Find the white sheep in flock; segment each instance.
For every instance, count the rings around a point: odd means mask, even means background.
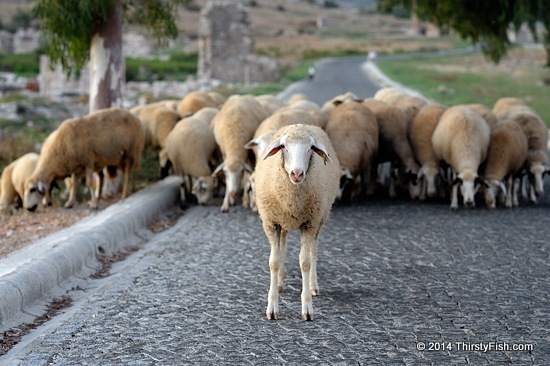
[[[452,168],[454,180],[451,184],[451,209],[456,210],[458,206],[458,185],[460,187],[463,198],[464,205],[468,207],[475,207],[475,195],[480,186],[481,180],[478,175],[479,166],[485,161],[490,141],[490,127],[481,115],[471,108],[462,105],[458,105],[449,108],[443,113],[432,136],[432,145],[439,160],[448,164]]]
[[[363,104],[372,111],[377,118],[379,129],[379,141],[377,159],[376,163],[379,165],[389,161],[392,165],[392,167],[404,172],[402,174],[405,181],[408,185],[409,192],[412,198],[418,197],[420,192],[417,177],[419,167],[414,157],[408,137],[407,130],[408,126],[404,112],[398,108],[392,106],[382,101],[370,98],[363,101]],[[392,179],[390,182],[389,197],[396,197],[394,185],[396,180]],[[373,176],[378,175],[375,171]],[[370,190],[372,189],[372,183]]]
[[[269,260],[270,274],[270,284],[266,313],[267,319],[278,319],[279,314],[278,299],[283,288],[285,272],[286,240],[288,231],[300,230],[301,246],[299,259],[302,276],[302,290],[301,294],[302,308],[301,312],[304,320],[313,320],[312,295],[317,295],[319,291],[316,266],[319,234],[322,227],[327,220],[338,190],[340,172],[338,160],[329,138],[323,130],[315,126],[298,124],[284,127],[276,133],[262,160],[256,166],[256,186],[258,211],[271,248]]]
[[[101,110],[79,118],[73,118],[63,121],[60,125],[46,140],[42,147],[39,160],[34,172],[25,183],[25,208],[32,211],[36,208],[54,181],[69,176],[77,177],[85,175],[91,196],[90,207],[97,208],[99,196],[95,194],[93,173],[101,171],[105,166],[113,166],[120,167],[123,172],[123,186],[121,198],[127,197],[130,192],[131,171],[139,167],[145,140],[145,133],[138,118],[128,111],[123,109],[112,108]],[[75,203],[69,199],[64,206],[70,207]]]
[[[36,153],[31,152],[23,155],[11,163],[3,169],[0,179],[0,212],[13,212],[13,209],[23,206],[24,194],[24,184],[26,179],[31,176],[34,171],[40,156]]]
[[[211,176],[212,171],[210,163],[217,150],[217,146],[212,129],[210,127],[210,122],[219,110],[216,108],[210,107],[202,109],[193,115],[183,119],[177,124],[167,137],[164,152],[174,172],[182,177],[183,181],[181,187],[181,191],[180,200],[182,207],[185,207],[190,194],[195,195],[199,204],[203,205],[208,203],[212,197],[215,189],[217,185],[216,178]]]
[[[425,200],[427,196],[431,198],[436,197],[438,192],[437,177],[441,178],[445,176],[440,164],[439,160],[434,151],[432,144],[432,136],[441,116],[447,107],[439,104],[428,104],[421,108],[408,126],[408,135],[413,154],[420,165],[418,176],[420,191],[419,200]]]
[[[344,203],[356,200],[359,194],[366,191],[366,187],[371,171],[374,166],[379,144],[379,129],[376,117],[367,107],[360,102],[353,100],[348,100],[342,103],[335,101],[336,105],[332,110],[325,130],[330,139],[338,157],[341,171],[339,192],[337,199]],[[357,181],[361,185],[355,186]]]
[[[207,92],[197,91],[192,91],[184,96],[178,104],[176,112],[182,117],[186,117],[193,114],[199,110],[205,107],[219,107],[220,100],[218,100],[216,96],[212,95]]]
[[[213,175],[218,176],[224,173],[226,186],[225,195],[221,208],[221,212],[229,212],[229,206],[235,204],[235,200],[240,192],[241,182],[244,170],[252,171],[248,160],[248,150],[244,147],[250,139],[252,139],[257,127],[268,115],[266,111],[254,97],[247,95],[238,96],[236,95],[227,99],[223,106],[213,119],[212,122],[215,139],[219,147],[224,161],[214,170]]]
[[[264,108],[268,113],[268,114],[272,114],[273,113],[279,109],[285,107],[286,103],[280,99],[273,95],[269,94],[262,94],[264,95],[255,96],[255,98]]]
[[[527,158],[528,150],[528,142],[521,126],[516,123],[512,120],[505,120],[498,123],[491,132],[489,148],[484,166],[483,178],[487,186],[485,190],[485,199],[487,207],[492,208],[496,208],[496,198],[500,192],[506,199],[506,207],[510,208],[518,205],[517,194],[517,189],[514,185],[515,177],[519,175]],[[507,182],[507,187],[503,185],[503,180]]]
[[[250,149],[254,152],[257,162],[267,147],[271,139],[277,130],[285,126],[295,124],[302,124],[315,125],[319,127],[323,125],[325,120],[324,115],[319,111],[297,108],[290,106],[279,109],[260,123],[255,132],[254,137],[244,147]],[[243,206],[251,208],[253,212],[257,212],[257,207],[255,203],[255,173],[253,172],[245,178],[243,200]]]
[[[507,97],[497,100],[492,109],[500,120],[505,120],[510,119],[519,124],[522,128],[528,140],[528,154],[525,169],[527,170],[530,186],[530,199],[534,204],[544,193],[544,175],[550,171],[546,164],[548,160],[547,148],[548,144],[548,129],[538,114],[532,109],[524,104],[520,99]]]
[[[170,111],[173,113],[177,113],[174,107],[175,101],[169,100],[164,100],[156,102],[143,105],[139,105],[134,107],[129,110],[134,115],[139,118],[146,133],[146,140],[145,145],[146,147],[150,146],[154,148],[158,147],[158,143],[156,138],[154,136],[156,128],[157,118],[156,114],[158,110],[165,110]]]

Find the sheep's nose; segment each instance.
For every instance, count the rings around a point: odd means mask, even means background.
[[[464,203],[466,207],[473,207],[474,202],[472,201],[474,200],[467,199],[469,200],[465,200]]]
[[[28,211],[33,212],[36,210],[37,206],[38,205],[34,205],[32,206],[27,208]]]
[[[293,183],[300,183],[303,181],[304,177],[304,172],[301,170],[299,169],[295,169],[290,172],[290,177]]]

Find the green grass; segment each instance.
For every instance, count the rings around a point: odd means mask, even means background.
[[[550,86],[543,84],[550,76],[550,71],[542,66],[526,68],[517,75],[510,75],[510,73],[497,68],[475,67],[485,62],[479,54],[469,55],[446,57],[425,57],[421,59],[401,60],[380,60],[377,65],[383,73],[393,80],[418,91],[433,101],[447,105],[453,105],[465,103],[481,103],[491,107],[498,98],[508,96],[521,98],[542,117],[546,124],[550,127]]]

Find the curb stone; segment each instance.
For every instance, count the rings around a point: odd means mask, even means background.
[[[59,289],[62,284],[73,277],[87,277],[95,271],[99,264],[97,259],[100,246],[108,253],[116,251],[143,241],[143,234],[139,231],[145,231],[148,224],[166,211],[176,206],[178,202],[181,179],[175,176],[171,176],[139,191],[95,214],[80,221],[74,225],[39,240],[15,252],[0,260],[0,330],[19,325],[22,318],[33,318],[40,314],[32,314],[37,303],[49,294]]]

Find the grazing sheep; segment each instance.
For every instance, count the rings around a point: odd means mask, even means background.
[[[402,170],[403,178],[408,185],[411,197],[415,198],[419,196],[419,187],[417,179],[417,175],[419,167],[415,160],[407,134],[407,122],[403,111],[384,102],[371,98],[363,101],[363,104],[372,111],[377,118],[379,129],[379,137],[378,152],[376,161],[378,165],[388,162]],[[389,193],[391,198],[396,196],[394,185],[396,181],[392,178]],[[372,175],[376,176],[376,172]]]
[[[506,197],[506,207],[518,206],[517,196],[515,195],[514,182],[516,176],[520,173],[527,158],[528,150],[528,142],[521,126],[516,123],[512,120],[506,120],[497,124],[491,132],[489,147],[486,158],[483,176],[487,186],[485,190],[485,200],[488,208],[496,208],[496,198],[500,190],[504,197]],[[508,188],[504,187],[503,180],[507,182]]]
[[[548,159],[547,149],[548,141],[548,129],[538,114],[532,109],[526,105],[522,104],[521,100],[514,98],[501,98],[495,104],[493,109],[500,120],[512,120],[521,126],[528,140],[528,154],[525,167],[528,175],[530,188],[530,199],[535,204],[544,193],[544,176],[550,169],[546,166]]]
[[[145,105],[141,105],[131,108],[130,112],[137,117],[138,117],[141,122],[146,134],[145,146],[158,147],[152,142],[155,140],[154,136],[157,120],[155,114],[158,110],[167,110],[176,113],[176,111],[171,104],[175,101],[165,100],[162,101],[156,102]]]
[[[269,260],[270,274],[270,285],[266,315],[268,319],[278,319],[279,313],[278,303],[279,293],[283,288],[285,272],[286,239],[289,230],[300,230],[301,246],[299,258],[302,275],[302,316],[304,320],[313,320],[312,295],[317,295],[319,291],[316,266],[319,234],[323,225],[327,220],[338,190],[339,178],[339,163],[329,138],[323,130],[318,127],[299,124],[285,127],[278,131],[263,158],[256,166],[256,186],[258,211],[271,247]]]
[[[217,147],[213,132],[208,124],[199,116],[194,115],[184,119],[171,131],[166,140],[165,152],[167,157],[171,163],[174,173],[180,175],[183,180],[180,198],[182,207],[186,207],[189,198],[191,194],[195,195],[199,204],[203,205],[208,203],[212,197],[216,186],[216,178],[212,177],[212,169],[210,165],[210,159],[215,153]]]
[[[460,186],[464,204],[468,207],[475,207],[475,195],[480,186],[481,180],[478,176],[479,166],[485,161],[490,141],[490,128],[481,115],[471,108],[461,105],[448,108],[442,115],[432,136],[432,145],[438,159],[445,162],[452,168],[454,179],[452,183],[451,200],[451,209],[456,210],[458,206],[458,186]]]
[[[53,181],[72,175],[76,177],[85,175],[91,197],[90,204],[91,208],[97,208],[99,196],[95,195],[93,173],[98,172],[106,166],[113,166],[120,167],[123,172],[123,188],[121,198],[128,197],[130,190],[131,170],[139,167],[145,140],[145,133],[138,118],[127,110],[113,108],[101,110],[79,118],[67,119],[47,138],[41,150],[40,157],[33,175],[25,183],[25,207],[32,212],[49,189]],[[69,200],[64,206],[71,207],[74,201]]]
[[[253,96],[243,95],[241,96],[233,96],[228,99],[213,119],[212,122],[215,139],[220,149],[224,161],[218,166],[212,174],[218,176],[224,173],[226,181],[226,190],[224,199],[221,208],[221,212],[228,212],[229,206],[235,204],[235,199],[239,194],[243,171],[246,169],[251,171],[252,170],[248,162],[248,151],[245,147],[246,143],[252,138],[258,126],[269,114]]]
[[[432,136],[441,116],[447,107],[439,104],[428,104],[421,108],[408,127],[408,135],[413,155],[420,165],[418,176],[420,191],[419,200],[425,200],[426,196],[433,198],[437,195],[437,185],[436,183],[437,177],[443,177],[444,175],[440,166],[439,160],[434,151],[432,144]]]
[[[176,112],[172,110],[162,108],[158,108],[153,112],[152,116],[152,120],[153,124],[149,126],[152,140],[151,143],[152,147],[157,148],[163,148],[165,145],[165,141],[169,133],[180,120],[181,119],[180,115]]]
[[[394,87],[384,87],[380,89],[374,94],[373,99],[381,101],[391,105],[397,100],[402,97],[408,95],[405,92],[398,88]]]
[[[37,153],[30,152],[25,154],[5,167],[0,178],[0,212],[12,212],[14,208],[22,207],[24,198],[24,184],[26,179],[31,176],[37,164],[39,157]]]
[[[177,108],[177,112],[181,117],[185,117],[189,116],[193,114],[199,110],[205,107],[219,107],[218,103],[206,92],[198,91],[192,91],[183,97],[181,101],[178,104]]]
[[[394,107],[398,108],[403,111],[408,125],[414,118],[420,109],[424,106],[428,104],[426,101],[418,97],[409,95],[404,95],[395,99],[393,102],[388,104]]]
[[[379,129],[376,117],[365,105],[355,100],[337,104],[332,110],[325,130],[330,139],[338,157],[341,171],[340,178],[340,187],[337,199],[345,203],[355,200],[360,192],[366,190],[366,185],[375,161],[378,150]],[[361,186],[354,187],[355,181],[360,181]]]

